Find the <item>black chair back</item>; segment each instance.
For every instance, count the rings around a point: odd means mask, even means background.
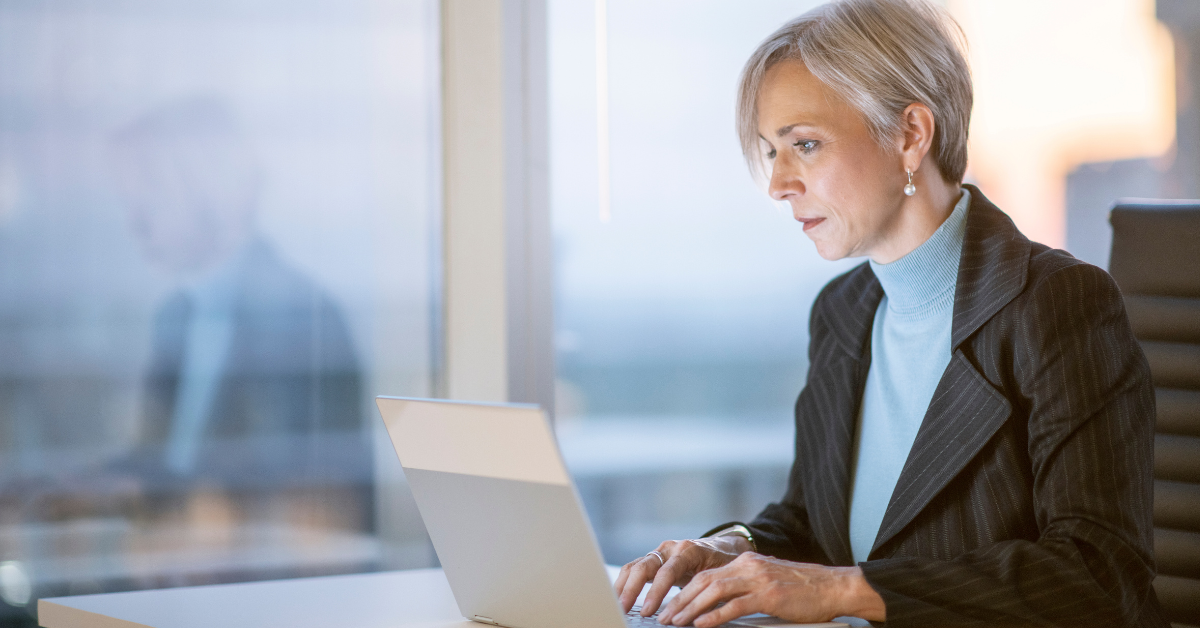
[[[1158,574],[1154,586],[1167,618],[1177,626],[1200,626],[1200,201],[1119,201],[1109,216],[1114,232],[1109,270],[1122,292],[1133,329],[1147,356],[1156,392],[1157,416],[1155,447],[1154,536]]]

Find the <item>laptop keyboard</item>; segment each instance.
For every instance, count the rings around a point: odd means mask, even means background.
[[[640,616],[641,606],[635,605],[626,615],[625,619],[627,627],[632,628],[662,628],[657,619],[660,612],[661,608],[652,615],[647,617]],[[719,628],[738,628],[733,624],[722,624]]]
[[[626,625],[632,628],[648,628],[652,626],[661,628],[661,624],[658,623],[657,618],[661,610],[661,608],[652,615],[647,617],[640,616],[641,609],[641,605],[634,605],[626,615]]]

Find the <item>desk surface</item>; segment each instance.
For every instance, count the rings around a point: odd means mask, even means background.
[[[438,568],[352,575],[90,595],[41,599],[38,604],[39,623],[46,628],[207,628],[218,626],[229,628],[327,628],[334,626],[361,628],[421,627],[425,628],[480,627],[461,616],[443,573]]]
[[[335,625],[350,628],[479,628],[483,625],[462,618],[443,573],[439,568],[339,576],[88,595],[41,599],[38,603],[39,623],[46,628],[252,628],[328,628]],[[758,615],[744,625],[795,628],[801,626]],[[803,624],[808,628],[848,628],[844,623]],[[609,566],[610,577],[616,578],[617,568]]]

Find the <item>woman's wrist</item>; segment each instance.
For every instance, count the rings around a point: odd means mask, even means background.
[[[709,545],[715,551],[735,557],[743,553],[754,551],[754,548],[748,539],[739,535],[729,535],[717,537],[706,537],[697,540]]]
[[[842,602],[839,606],[843,611],[841,615],[850,616],[873,621],[886,621],[886,606],[883,599],[868,582],[859,566],[843,568],[843,586],[839,587],[842,593]]]
[[[734,523],[722,529],[711,532],[705,535],[705,538],[716,538],[732,536],[738,536],[747,540],[749,544],[749,551],[753,551],[757,552],[757,546],[752,532],[745,524],[739,523]]]

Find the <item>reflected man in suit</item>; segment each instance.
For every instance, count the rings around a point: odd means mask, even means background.
[[[139,475],[166,495],[200,485],[229,495],[239,515],[250,519],[307,518],[338,527],[363,530],[371,528],[371,449],[362,423],[360,371],[345,321],[330,295],[280,257],[254,225],[262,172],[246,139],[226,107],[214,98],[192,98],[157,107],[119,130],[112,140],[120,192],[128,207],[131,226],[148,260],[175,276],[180,286],[161,305],[154,320],[152,356],[146,380]]]

